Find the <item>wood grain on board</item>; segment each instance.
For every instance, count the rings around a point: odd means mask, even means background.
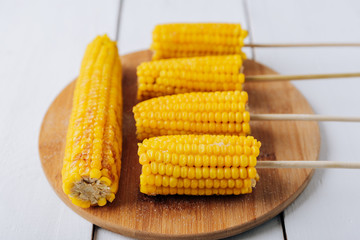
[[[139,192],[139,178],[141,167],[138,162],[137,151],[137,143],[132,108],[136,103],[136,66],[141,62],[150,60],[151,54],[148,50],[122,56],[123,72],[123,97],[124,101],[122,166],[119,190],[113,203],[103,207],[96,207],[88,209],[82,209],[72,204],[61,188],[61,172],[66,132],[71,111],[74,82],[68,85],[53,102],[44,118],[39,139],[39,151],[44,171],[50,183],[60,198],[71,208],[80,215],[97,225],[110,230],[130,237],[148,239],[166,239],[170,238],[183,239],[197,238],[202,239],[215,239],[234,235],[254,227],[274,217],[291,203],[302,191],[306,186],[311,178],[314,170],[306,169],[259,169],[260,180],[252,194],[237,196],[160,196],[152,197],[144,195]],[[320,136],[317,122],[265,121],[253,121],[251,124],[253,136],[262,142],[260,160],[317,160],[320,146]],[[304,97],[289,83],[285,82],[273,83],[252,83],[245,84],[245,89],[249,94],[249,105],[251,113],[313,113],[311,108]],[[247,59],[244,64],[245,68],[245,74],[251,75],[260,74],[276,74],[272,70],[260,64]]]

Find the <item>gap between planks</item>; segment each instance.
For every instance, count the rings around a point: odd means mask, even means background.
[[[115,38],[116,43],[117,41],[118,50],[120,49],[119,46],[119,41],[121,25],[121,21],[123,6],[123,2],[126,0],[119,0],[118,7],[118,9],[116,21]],[[91,240],[96,240],[96,234],[99,228],[99,227],[94,224],[92,224],[92,231]]]
[[[253,40],[252,29],[251,25],[250,14],[248,8],[247,0],[243,0],[243,6],[245,18],[245,22],[246,22],[248,29],[248,35],[250,43],[250,44],[247,45],[250,46],[251,50],[252,57],[251,59],[255,61],[255,50],[253,46],[254,45]]]
[[[115,37],[115,41],[118,43],[119,42],[121,22],[122,11],[123,7],[123,2],[126,0],[119,0],[118,12],[117,17]],[[117,44],[118,46],[119,49],[119,44]]]
[[[280,215],[280,219],[282,228],[283,236],[284,240],[287,240],[287,236],[285,222],[285,214],[283,210],[279,215]]]

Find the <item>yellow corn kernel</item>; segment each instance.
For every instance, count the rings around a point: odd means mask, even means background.
[[[71,199],[74,204],[83,207],[89,207],[95,205],[103,206],[108,201],[112,201],[117,191],[121,164],[122,130],[122,112],[121,65],[116,44],[105,35],[98,37],[88,45],[82,62],[79,76],[76,82],[73,98],[72,110],[66,138],[65,154],[63,162],[62,178],[64,191]],[[147,161],[142,157],[141,161],[143,165]],[[100,179],[100,184],[92,184],[99,181]]]
[[[142,153],[139,158],[139,163],[142,165],[149,162],[147,158],[147,155],[144,153]]]
[[[229,167],[225,167],[224,170],[224,177],[227,179],[231,178],[232,174],[231,169]]]
[[[163,163],[159,163],[158,168],[158,172],[160,175],[164,175],[166,172],[166,165]]]
[[[162,185],[165,187],[169,186],[170,178],[167,176],[163,176],[162,179]]]
[[[255,167],[257,163],[257,161],[256,156],[253,156],[253,155],[249,157],[249,166],[251,167]]]
[[[177,188],[183,188],[184,186],[184,180],[182,179],[177,179]]]
[[[160,175],[156,175],[155,178],[155,186],[157,186],[157,187],[162,185],[162,176]]]
[[[203,155],[202,158],[203,162],[202,163],[204,167],[208,167],[210,164],[210,159],[208,155]],[[208,152],[207,152],[206,154],[212,154]],[[208,147],[210,147],[209,145]]]
[[[232,157],[232,166],[235,167],[239,167],[240,165],[240,157],[237,155],[236,155]],[[237,154],[236,152],[235,154]]]
[[[249,156],[250,154],[251,156],[251,148],[249,146],[245,146],[244,149],[244,154]]]
[[[259,147],[255,146],[252,146],[251,148],[252,152],[252,156],[253,154],[255,157],[259,157],[258,156],[260,152],[259,151]]]
[[[231,177],[234,179],[238,179],[240,175],[239,168],[238,168],[234,166],[235,167],[231,167]]]
[[[69,194],[71,193],[71,190],[73,186],[73,183],[71,182],[65,182],[67,183],[63,183],[63,189],[64,193],[68,195]]]
[[[251,188],[251,179],[244,179],[243,183],[245,188]]]
[[[239,179],[236,179],[235,182],[235,187],[238,188],[242,188],[243,184],[243,180]]]
[[[90,178],[99,179],[101,176],[102,175],[100,170],[95,168],[94,168],[90,170]]]
[[[146,175],[148,175],[152,173],[152,169],[150,164],[144,164],[142,167],[142,173]]]
[[[190,188],[191,184],[191,180],[189,179],[184,179],[184,188]]]
[[[154,175],[148,175],[146,179],[146,183],[149,185],[154,185],[155,183],[155,179]]]
[[[169,184],[171,188],[175,188],[177,185],[177,178],[173,177],[170,177]]]
[[[195,168],[194,167],[190,167],[189,166],[188,171],[187,177],[190,179],[196,178],[195,177]]]
[[[180,170],[180,174],[182,178],[186,178],[187,176],[188,171],[188,167],[186,166],[182,166]]]
[[[217,176],[217,169],[213,167],[211,167],[210,170],[210,174],[209,174],[211,179],[215,179]]]
[[[194,155],[188,155],[187,157],[187,161],[186,165],[190,166],[190,167],[194,166],[195,160],[195,159]],[[186,159],[186,156],[185,157]]]
[[[151,173],[153,174],[157,174],[158,172],[158,164],[155,162],[151,162],[150,166],[151,168]],[[148,171],[148,169],[145,170]]]
[[[198,180],[194,179],[193,180],[192,178],[190,187],[194,189],[198,187]]]
[[[196,167],[195,170],[195,178],[197,179],[201,179],[203,177],[202,174],[202,168],[198,167]]]
[[[235,186],[235,181],[233,179],[229,179],[228,182],[228,187],[230,188],[234,188]]]
[[[108,195],[106,198],[109,202],[112,202],[115,198],[115,194],[111,193],[113,194]]]
[[[173,172],[173,167],[174,169],[173,165],[170,164],[166,164],[166,175],[171,176],[172,176]]]
[[[106,198],[100,198],[98,201],[98,205],[101,206],[102,206],[106,205],[107,201]]]
[[[118,182],[113,182],[111,186],[110,187],[110,191],[113,192],[117,192],[118,188]]]
[[[239,167],[240,178],[242,179],[246,179],[248,175],[247,172],[247,168],[241,167],[240,169]]]
[[[91,204],[90,200],[84,201],[78,198],[72,197],[70,197],[71,200],[73,204],[74,204],[80,207],[84,208],[88,208],[92,205]]]
[[[175,165],[173,169],[173,176],[176,178],[180,177],[181,173],[181,167],[179,165]]]
[[[249,178],[254,179],[256,176],[257,172],[255,168],[253,167],[249,167],[248,169],[247,167],[248,173]]]
[[[102,182],[103,182],[108,186],[110,186],[112,182],[111,181],[109,178],[105,177],[101,177],[100,180]]]
[[[202,176],[205,180],[206,179],[210,177],[210,169],[207,167],[203,167],[202,170]]]
[[[249,159],[248,156],[244,155],[241,155],[240,158],[240,166],[243,167],[247,167],[249,163]]]

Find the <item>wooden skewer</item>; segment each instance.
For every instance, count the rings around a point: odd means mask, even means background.
[[[287,120],[302,121],[332,121],[351,122],[360,122],[360,117],[350,117],[336,116],[326,115],[306,114],[251,114],[251,120],[278,120],[282,121],[284,120],[289,121]]]
[[[272,81],[280,81],[301,80],[319,79],[340,78],[360,77],[360,72],[355,72],[357,73],[344,73],[324,74],[318,74],[298,75],[263,75],[245,76],[245,81],[247,82]]]
[[[244,44],[244,47],[250,47],[265,48],[276,47],[274,48],[289,47],[360,47],[360,43],[295,43],[291,44]]]
[[[354,162],[324,161],[258,161],[256,167],[257,168],[311,168],[315,169],[324,168],[335,168],[354,169],[360,169],[360,162]]]

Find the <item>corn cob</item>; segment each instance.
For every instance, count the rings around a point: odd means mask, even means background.
[[[244,39],[247,35],[247,31],[242,29],[240,24],[210,23],[179,23],[177,24],[164,24],[156,26],[153,32],[153,42],[150,48],[154,51],[153,60],[169,58],[177,58],[212,55],[219,55],[240,54],[244,59],[246,56],[241,50]]]
[[[140,140],[151,137],[166,135],[195,134],[203,134],[246,135],[250,133],[250,114],[246,110],[246,106],[248,99],[248,94],[244,91],[227,91],[223,92],[197,92],[166,96],[151,99],[138,103],[133,109],[135,120],[136,121],[137,137]]]
[[[252,137],[236,136],[206,135],[174,135],[172,136],[164,136],[147,139],[140,143],[138,149],[139,161],[142,166],[142,172],[140,178],[140,191],[145,194],[152,195],[184,194],[189,195],[212,195],[216,194],[223,195],[235,195],[251,193],[259,177],[255,168],[261,143]]]
[[[118,189],[118,183],[120,174],[122,141],[122,101],[121,78],[121,66],[116,43],[111,41],[106,35],[98,37],[88,45],[82,62],[80,74],[76,82],[73,100],[73,106],[66,139],[66,146],[62,172],[63,190],[70,198],[75,205],[85,208],[95,205],[103,206],[108,202],[112,202]]]
[[[227,55],[223,56],[211,56],[161,60],[157,61],[145,62],[139,65],[137,69],[138,83],[138,99],[143,100],[154,97],[182,93],[198,91],[199,92],[242,90],[242,85],[245,79],[244,74],[240,73],[242,66],[242,60],[240,55]]]

